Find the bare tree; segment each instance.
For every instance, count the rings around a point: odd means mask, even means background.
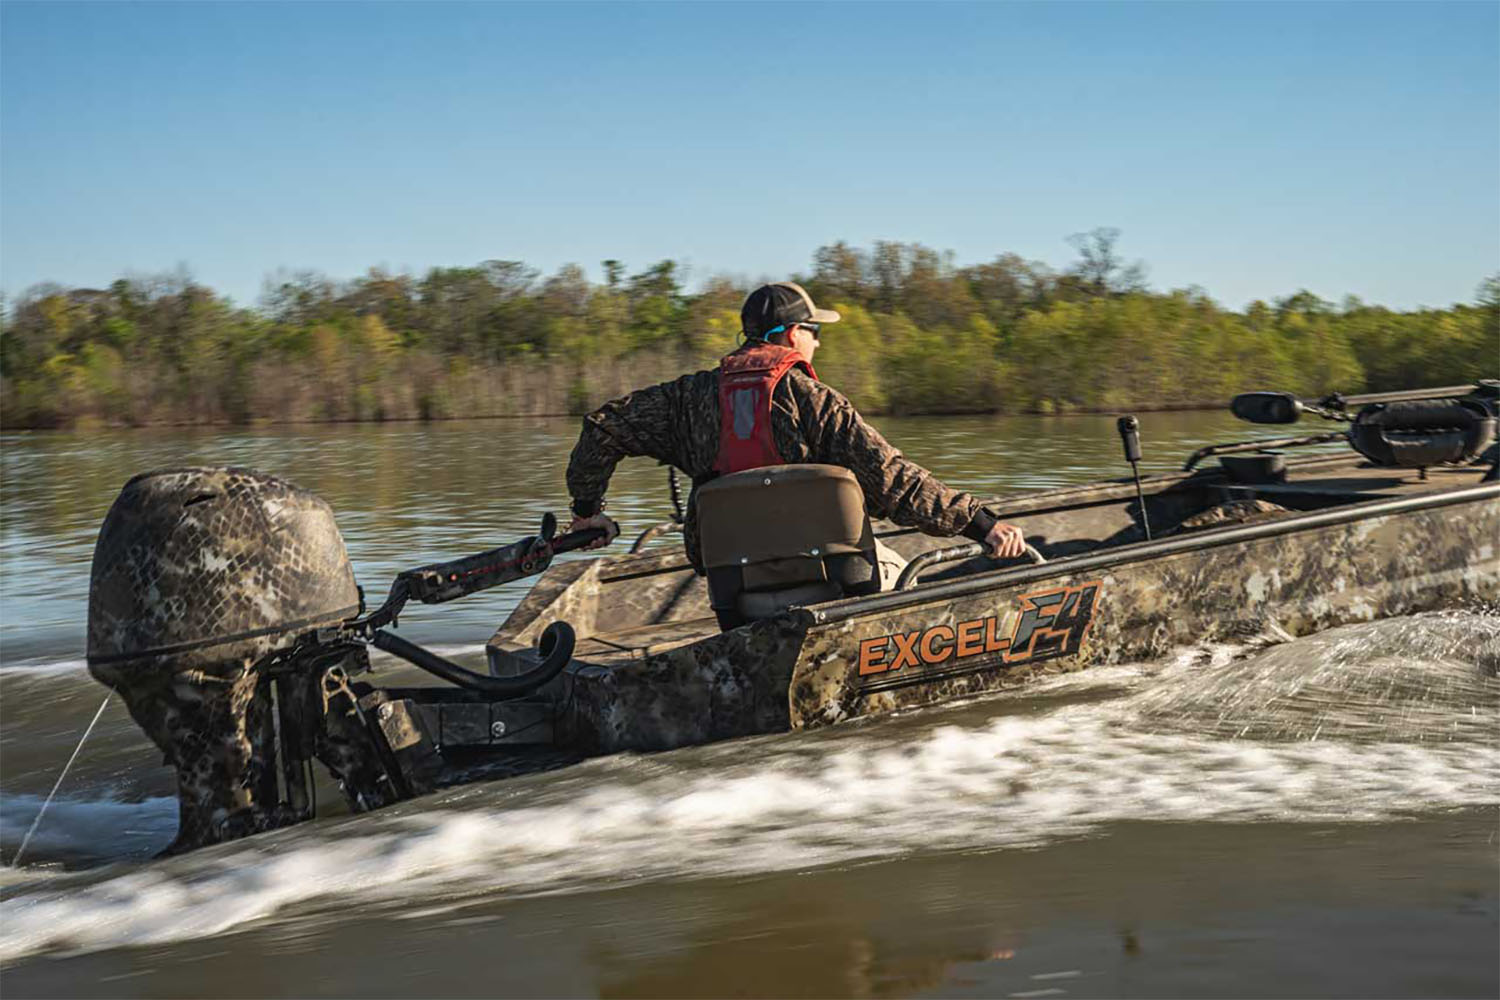
[[[1115,249],[1121,232],[1114,227],[1098,227],[1086,233],[1074,234],[1067,241],[1079,252],[1080,258],[1070,270],[1092,294],[1100,296],[1145,290],[1145,264],[1138,260],[1127,264]]]

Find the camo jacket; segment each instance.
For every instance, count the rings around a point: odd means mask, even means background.
[[[951,489],[925,469],[907,459],[861,416],[845,396],[796,368],[779,381],[772,395],[772,434],[779,454],[791,464],[820,463],[841,466],[853,472],[863,489],[868,514],[939,536],[965,535],[980,541],[995,520],[972,495]],[[678,468],[692,479],[695,488],[714,478],[720,433],[718,369],[693,373],[610,401],[586,417],[565,476],[575,513],[585,517],[599,509],[615,466],[622,458],[641,455]],[[695,505],[689,497],[683,536],[690,561],[702,572]]]

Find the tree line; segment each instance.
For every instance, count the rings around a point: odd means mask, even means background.
[[[72,426],[428,419],[580,413],[636,386],[711,364],[736,344],[745,283],[715,276],[690,294],[679,266],[669,259],[631,274],[620,261],[607,260],[602,285],[571,264],[548,276],[515,260],[430,269],[420,277],[374,270],[347,282],[312,273],[285,274],[268,283],[257,308],[246,308],[181,274],[117,280],[105,290],[35,286],[6,308],[0,335],[0,424],[10,429]],[[1120,257],[1116,230],[1101,229],[1072,238],[1078,258],[1061,270],[1009,253],[970,267],[924,245],[881,241],[862,249],[840,242],[819,248],[799,281],[845,319],[826,333],[816,362],[821,375],[870,413],[1058,412],[1218,405],[1240,390],[1275,387],[1307,396],[1449,384],[1500,374],[1500,274],[1485,280],[1472,303],[1400,312],[1349,298],[1335,305],[1303,290],[1233,312],[1197,289],[1152,291],[1143,266]]]

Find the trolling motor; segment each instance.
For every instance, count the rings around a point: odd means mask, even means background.
[[[1287,392],[1255,392],[1239,394],[1231,401],[1231,411],[1240,418],[1256,424],[1295,424],[1305,412],[1327,420],[1349,423],[1349,430],[1293,438],[1210,446],[1193,453],[1183,471],[1190,471],[1201,459],[1213,455],[1344,440],[1373,463],[1383,467],[1420,469],[1424,477],[1428,466],[1466,464],[1477,460],[1495,441],[1500,410],[1500,380],[1485,380],[1465,385],[1349,396],[1333,393],[1315,401],[1302,400]]]
[[[1139,423],[1135,415],[1126,415],[1117,419],[1117,429],[1121,438],[1126,461],[1130,464],[1137,494],[1140,523],[1146,540],[1151,541],[1152,537],[1146,508],[1138,465],[1142,455],[1139,433]]]

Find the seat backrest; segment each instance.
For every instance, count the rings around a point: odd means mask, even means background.
[[[766,467],[725,475],[699,487],[696,498],[702,560],[708,573],[711,603],[716,610],[737,612],[747,618],[767,617],[792,603],[806,604],[879,588],[874,538],[864,507],[864,494],[852,472],[838,466],[810,464]]]

